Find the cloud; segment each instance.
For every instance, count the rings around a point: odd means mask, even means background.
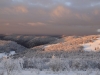
[[[29,24],[27,25],[36,26],[41,26],[46,24],[39,22],[36,23],[30,22],[26,24]]]
[[[11,24],[9,23],[5,23],[6,26],[9,26]]]
[[[54,17],[63,17],[63,15],[67,15],[70,14],[71,11],[70,10],[66,8],[66,9],[62,6],[58,6],[58,7],[54,9],[51,13],[51,16]]]
[[[93,13],[95,15],[99,15],[100,13],[100,11],[98,10],[94,10]]]
[[[64,6],[59,5],[61,6],[58,6],[54,9],[52,10],[51,15],[51,21],[53,24],[54,25],[87,25],[85,24],[90,25],[89,23],[91,20],[91,16],[86,13],[82,12],[82,13],[78,11],[74,11],[74,10]]]
[[[11,24],[9,23],[0,23],[0,26],[9,26]]]
[[[92,7],[97,6],[99,5],[100,7],[100,2],[96,2],[98,3],[91,3],[91,5]]]
[[[28,12],[27,8],[26,8],[23,6],[16,6],[18,7],[14,7],[14,10],[19,13],[27,13]]]
[[[98,0],[0,0],[0,26],[2,25],[2,27],[0,27],[2,30],[3,32],[4,30],[2,28],[5,28],[5,31],[7,30],[6,25],[9,25],[9,31],[11,27],[15,28],[17,33],[20,27],[22,29],[24,30],[25,26],[27,30],[28,26],[30,30],[31,27],[33,31],[33,28],[40,29],[40,27],[44,27],[42,28],[45,29],[47,28],[49,34],[51,32],[50,30],[54,29],[54,31],[57,30],[58,32],[58,33],[62,31],[64,32],[68,31],[66,29],[68,26],[70,31],[72,27],[74,31],[75,27],[75,26],[82,27],[82,28],[88,26],[89,26],[91,30],[93,25],[94,27],[93,31],[94,29],[95,33],[99,25],[100,28],[100,3],[99,5],[100,1]],[[78,29],[77,27],[76,31]],[[4,24],[5,22],[5,26]],[[17,27],[19,28],[16,28]]]
[[[86,14],[75,13],[77,14],[74,15],[78,18],[77,19],[86,21],[90,21],[91,19],[91,17]]]
[[[74,11],[73,10],[63,6],[57,6],[51,13],[52,18],[53,17],[56,17],[57,19],[60,18],[72,19],[73,18],[84,20],[90,20],[90,17],[87,15],[89,14],[81,13]],[[97,13],[97,12],[98,11],[94,12]]]
[[[28,9],[26,7],[22,6],[15,6],[11,7],[8,7],[0,8],[1,13],[0,11],[0,13],[3,14],[14,14],[23,13],[27,13],[28,11]]]
[[[100,32],[100,29],[97,29],[97,32]]]

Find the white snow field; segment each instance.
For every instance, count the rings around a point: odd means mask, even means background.
[[[4,53],[0,53],[0,58],[6,57],[8,56]]]
[[[88,51],[92,51],[96,52],[100,51],[100,38],[96,38],[98,39],[92,42],[81,45],[84,47],[83,50]]]
[[[31,70],[22,70],[24,71],[20,71],[18,72],[14,71],[11,73],[9,74],[12,75],[100,75],[100,71],[90,71],[92,70],[86,71],[63,71],[57,72],[49,71],[45,71]],[[9,75],[5,72],[3,73],[0,74],[1,75]]]
[[[17,53],[14,52],[16,51],[10,51],[10,53],[0,53],[0,58],[11,56]]]

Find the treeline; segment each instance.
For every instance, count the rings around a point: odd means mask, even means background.
[[[51,43],[57,40],[57,37],[45,36],[33,36],[19,35],[7,35],[5,36],[1,36],[0,38],[3,40],[9,40],[14,41],[21,45],[25,47],[30,48],[37,46]]]
[[[44,70],[60,71],[73,71],[71,70],[75,71],[79,70],[77,71],[85,71],[89,69],[90,70],[100,70],[100,62],[99,58],[98,60],[87,59],[89,60],[85,59],[72,59],[62,58],[58,58],[54,56],[51,57],[53,58],[33,58],[35,57],[31,58],[25,58],[27,57],[15,59],[8,58],[6,59],[7,58],[0,59],[0,69],[6,72],[7,70],[9,74],[11,71],[15,71],[16,70],[20,71],[24,69],[34,69],[32,70],[36,69],[41,71]]]
[[[24,51],[28,49],[20,45],[13,41],[8,41],[0,40],[0,53],[9,53],[11,51],[15,51],[17,53],[23,52]]]
[[[0,34],[0,40],[1,40],[6,36],[4,34]]]

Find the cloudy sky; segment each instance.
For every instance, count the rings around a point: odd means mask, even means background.
[[[28,34],[64,34],[69,35],[86,34],[94,34],[98,32],[96,31],[100,31],[100,30],[98,30],[100,27],[100,0],[0,0],[0,33],[13,34],[11,33]]]

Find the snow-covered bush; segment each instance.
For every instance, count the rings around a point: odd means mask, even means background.
[[[2,69],[5,73],[6,71],[7,75],[12,75],[10,74],[14,71],[21,71],[22,69],[21,65],[22,63],[21,59],[18,59],[14,60],[16,59],[7,58],[3,58],[1,62],[0,63],[0,69]]]
[[[85,71],[89,69],[95,70],[99,69],[97,70],[100,70],[100,60],[92,60],[92,57],[91,59],[87,59],[77,58],[79,59],[75,58],[77,59],[67,58],[61,58],[57,57],[54,55],[53,54],[52,58],[36,58],[38,57],[30,58],[25,58],[27,57],[15,59],[9,58],[4,58],[0,60],[0,70],[7,72],[8,75],[14,71],[16,71],[20,72],[22,70],[27,69],[31,69],[35,70],[33,69],[42,70],[40,71],[47,69],[45,70],[60,71],[70,71],[68,70],[72,71],[71,70],[75,71],[79,70],[77,71]]]

